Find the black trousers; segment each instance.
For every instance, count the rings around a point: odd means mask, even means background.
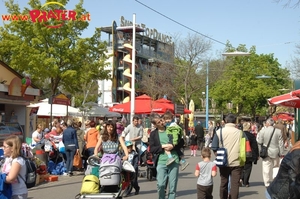
[[[204,186],[197,184],[197,199],[213,199],[212,193],[213,191],[213,185],[208,186]]]
[[[252,161],[246,161],[246,162],[243,168],[241,176],[241,179],[244,185],[249,185],[249,181],[252,169]]]
[[[197,140],[198,150],[202,151],[202,150],[204,146],[204,139],[202,138],[198,139]]]
[[[231,177],[230,183],[231,187],[230,191],[231,197],[231,199],[238,199],[239,193],[239,183],[241,175],[241,171],[242,167],[238,166],[234,167],[219,167],[221,180],[220,187],[220,199],[227,199],[228,197],[228,192],[229,174]]]

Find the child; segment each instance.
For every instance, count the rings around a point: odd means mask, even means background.
[[[211,177],[215,177],[217,174],[217,168],[214,162],[210,161],[211,155],[211,149],[206,147],[202,149],[201,154],[203,161],[199,162],[196,166],[195,172],[195,176],[198,177],[197,184],[197,198],[200,199],[211,199],[213,198],[212,194],[213,188],[213,178]]]
[[[137,178],[138,176],[138,158],[139,160],[138,153],[134,150],[133,149],[133,143],[130,141],[125,141],[125,144],[127,148],[128,152],[128,160],[132,165],[134,167],[135,171],[134,177],[131,183],[133,187],[135,190],[135,195],[138,195],[139,193],[140,187],[139,187]]]
[[[195,156],[194,157],[196,156],[196,152],[198,147],[197,142],[197,136],[194,131],[195,130],[192,130],[190,136],[190,144],[191,156]]]
[[[181,127],[175,123],[173,114],[169,111],[165,111],[167,112],[163,115],[163,118],[165,122],[166,128],[166,132],[169,138],[169,143],[175,146],[178,145],[177,149],[176,147],[176,152],[178,153],[179,159],[180,157],[181,170],[183,170],[190,164],[184,159],[184,155],[183,153],[180,149],[182,143],[179,142],[181,141],[183,134],[183,132]],[[168,155],[168,159],[166,165],[168,165],[172,164],[175,160],[172,156],[171,152],[166,150],[165,149],[165,153]]]

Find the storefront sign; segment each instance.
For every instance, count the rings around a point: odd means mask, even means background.
[[[152,29],[145,26],[147,25],[143,24],[141,24],[137,26],[145,30],[144,31],[143,35],[148,37],[159,41],[164,43],[171,44],[172,44],[172,37],[161,33],[156,30],[158,29]],[[121,21],[120,26],[132,26],[132,21],[127,20],[123,17],[125,16],[121,16]]]

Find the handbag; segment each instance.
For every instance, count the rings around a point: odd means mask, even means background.
[[[264,158],[268,157],[268,148],[270,144],[272,138],[275,130],[275,128],[274,128],[271,136],[267,145],[268,146],[264,146],[263,143],[261,144],[260,157],[264,159]]]
[[[225,149],[223,145],[222,132],[222,127],[220,130],[220,135],[221,147],[217,149],[216,153],[216,157],[214,161],[214,163],[217,165],[215,166],[222,167],[226,167],[228,165],[227,152],[226,147]]]
[[[61,140],[58,145],[59,151],[61,153],[65,153],[65,146],[63,142]]]
[[[239,159],[240,161],[240,166],[244,166],[246,162],[247,157],[248,158],[251,158],[252,156],[252,151],[251,147],[250,142],[246,134],[244,133],[246,132],[241,131],[240,149]]]
[[[73,166],[77,168],[82,168],[82,159],[80,154],[78,153],[80,152],[76,152],[76,154],[74,156],[73,162]]]

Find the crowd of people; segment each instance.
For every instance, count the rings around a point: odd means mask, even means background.
[[[266,198],[297,198],[300,192],[299,153],[300,146],[299,142],[291,146],[291,127],[280,120],[275,123],[271,117],[265,121],[261,128],[256,124],[246,120],[236,125],[236,117],[232,114],[227,115],[224,121],[214,123],[209,121],[209,127],[206,132],[200,122],[193,128],[189,129],[189,133],[185,133],[183,128],[176,123],[174,115],[169,111],[162,115],[156,114],[151,115],[152,127],[150,131],[145,131],[139,117],[135,116],[129,125],[110,120],[98,123],[88,120],[83,123],[70,120],[66,122],[55,120],[51,123],[51,129],[45,128],[42,124],[38,124],[36,129],[32,134],[32,148],[42,144],[44,139],[52,139],[57,143],[62,142],[64,146],[64,157],[66,172],[62,175],[73,176],[73,160],[76,153],[80,154],[84,162],[81,170],[87,169],[86,159],[91,156],[102,156],[106,154],[122,154],[122,159],[127,160],[133,165],[136,172],[142,161],[141,155],[144,150],[142,146],[145,141],[148,146],[149,151],[152,155],[157,174],[156,178],[157,182],[158,198],[163,199],[167,198],[172,199],[176,198],[179,169],[184,170],[189,164],[181,150],[187,144],[190,148],[190,155],[195,157],[200,150],[201,161],[196,164],[195,171],[197,190],[197,199],[212,198],[213,178],[219,173],[221,180],[219,191],[220,199],[239,199],[239,186],[251,187],[250,177],[253,166],[260,158],[258,145],[268,147],[267,157],[262,158],[262,173],[264,184],[266,188]],[[27,189],[24,181],[18,180],[18,176],[25,177],[26,169],[24,160],[21,154],[21,140],[16,136],[11,136],[5,139],[3,147],[6,158],[1,171],[7,174],[5,182],[12,184],[13,198],[27,198]],[[228,153],[227,165],[217,169],[215,162],[211,160],[212,152],[216,152],[221,146],[221,134],[222,136],[222,145]],[[242,167],[239,158],[241,139],[241,131],[246,136],[251,148],[251,156],[246,158],[245,163]],[[136,196],[140,191],[138,180],[138,174],[132,181]],[[273,175],[273,167],[280,167],[279,171],[274,179]],[[188,135],[188,141],[183,141]]]

